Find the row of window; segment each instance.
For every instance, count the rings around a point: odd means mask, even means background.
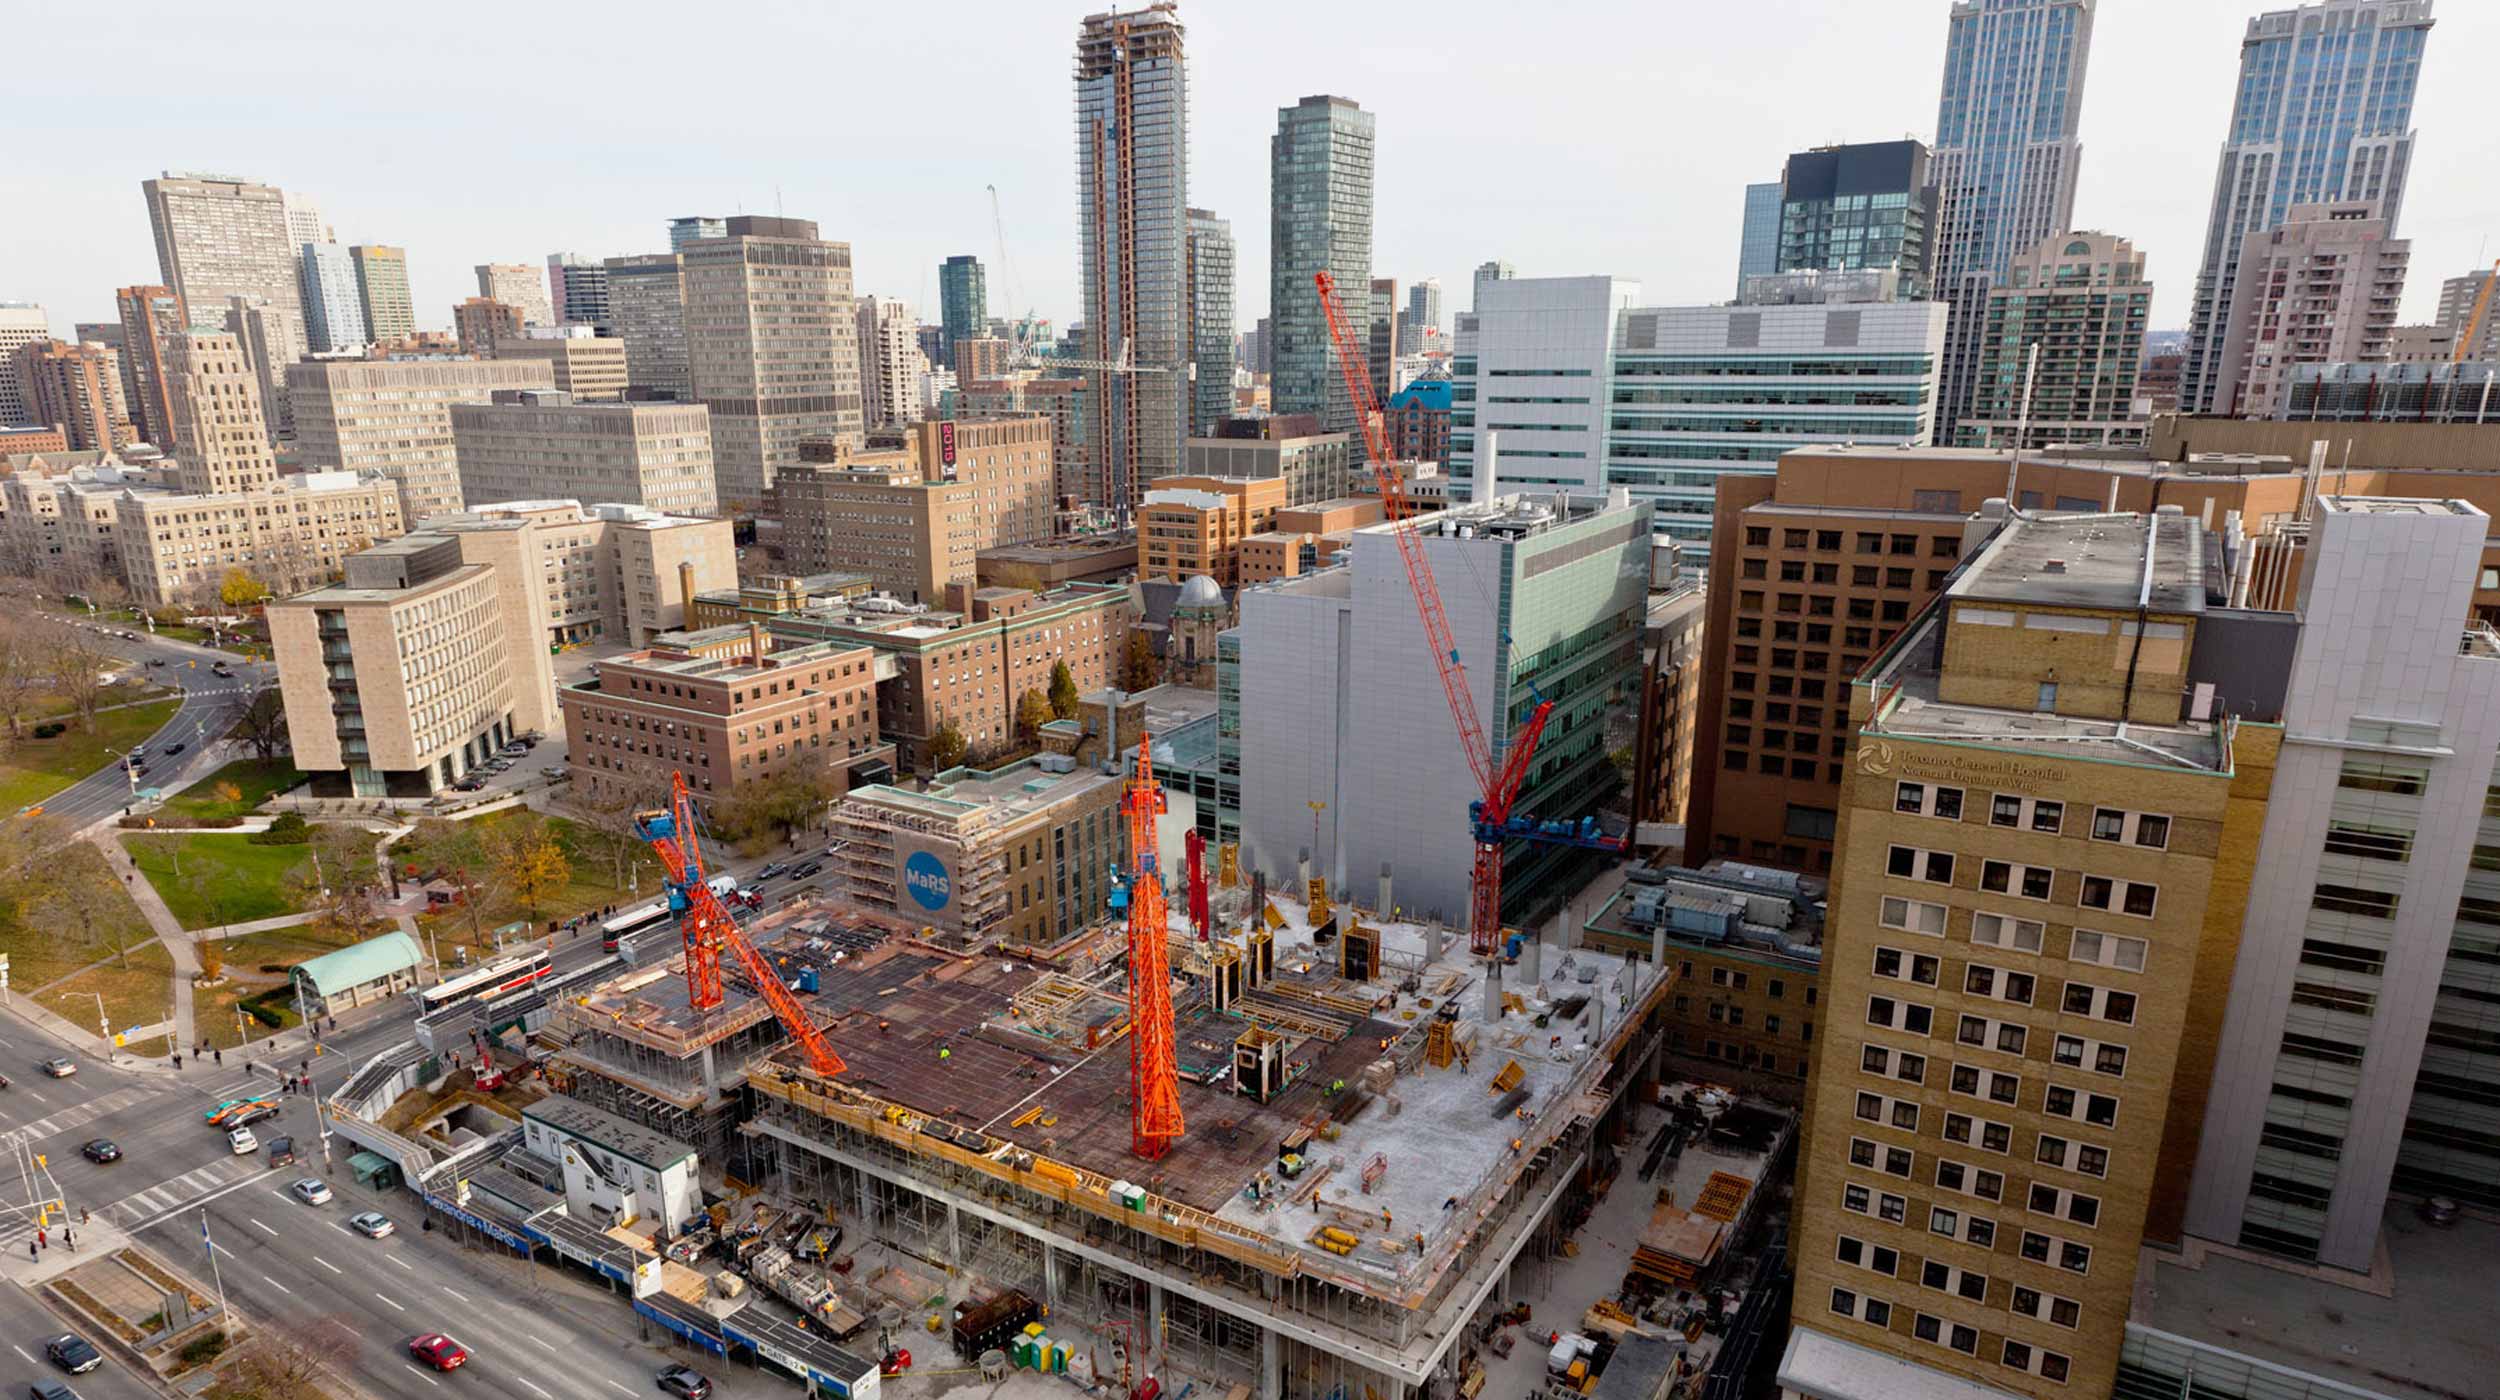
[[[1853,533],[1854,552],[1864,554],[1916,555],[1919,547],[1919,535],[1860,531]],[[1842,548],[1843,531],[1788,528],[1782,531],[1782,548],[1791,550],[1811,548],[1823,552],[1839,552]],[[1931,557],[1951,559],[1959,557],[1961,545],[1959,537],[1954,535],[1928,536],[1928,552]],[[1751,525],[1745,531],[1745,545],[1752,549],[1771,548],[1771,528]],[[1960,493],[1955,492],[1956,509]]]
[[[2081,875],[2075,898],[2080,907],[2148,919],[2155,916],[2158,902],[2157,884],[2087,874]],[[2045,902],[2051,899],[2055,870],[2051,867],[1991,859],[1981,861],[1979,890]],[[1893,877],[1952,886],[1959,861],[1954,852],[1894,844],[1888,848],[1886,870]]]
[[[2153,850],[2167,849],[2171,820],[2168,816],[2095,806],[2088,833],[2090,840],[2125,844]],[[2062,835],[2064,803],[2010,793],[1996,793],[1990,801],[1988,821],[1991,826]],[[1895,812],[1955,821],[1963,821],[1967,795],[1963,788],[1902,780],[1896,784]]]

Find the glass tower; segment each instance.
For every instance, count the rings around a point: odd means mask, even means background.
[[[940,282],[942,330],[938,363],[951,366],[953,362],[953,347],[960,340],[986,336],[988,313],[985,270],[977,258],[970,255],[954,255],[940,265]]]
[[[1782,181],[1746,184],[1738,281],[1740,295],[1746,278],[1770,274],[1779,270],[1780,234],[1783,197]]]
[[[309,349],[318,352],[337,352],[365,343],[370,337],[363,310],[355,264],[346,246],[328,242],[308,242],[301,246],[299,270]]]
[[[1922,142],[1906,141],[1837,146],[1792,154],[1785,165],[1776,225],[1776,272],[1897,270],[1901,300],[1926,299],[1936,193],[1929,171],[1931,156]]]
[[[1340,373],[1313,277],[1323,269],[1333,275],[1341,310],[1359,336],[1368,334],[1373,202],[1374,116],[1346,98],[1318,94],[1280,111],[1272,145],[1271,306],[1274,329],[1272,404],[1276,414],[1316,414],[1323,432],[1359,432],[1353,402]]]
[[[1191,436],[1213,436],[1217,422],[1233,413],[1235,269],[1234,242],[1230,223],[1207,210],[1189,209],[1189,279],[1193,330]]]
[[[2227,327],[2245,238],[2280,226],[2293,205],[2367,200],[2377,202],[2393,233],[2414,143],[2412,107],[2423,50],[2432,21],[2432,0],[2326,0],[2258,15],[2246,27],[2230,126],[2219,160],[2182,373],[2181,412],[2221,412],[2232,388],[2221,377]]]

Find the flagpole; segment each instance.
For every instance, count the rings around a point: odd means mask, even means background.
[[[201,1232],[217,1293],[221,1324],[230,1334],[232,1329],[231,1315],[222,1286],[222,1276],[216,1258],[216,1248],[210,1236],[207,1213],[203,1205],[200,1214]]]

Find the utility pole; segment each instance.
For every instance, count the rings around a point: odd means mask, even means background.
[[[221,1325],[231,1334],[232,1321],[222,1284],[222,1276],[216,1257],[217,1249],[210,1234],[206,1208],[202,1206],[200,1212],[201,1228],[204,1250],[207,1254],[217,1292]]]
[[[99,993],[91,993],[97,1003],[99,1031],[103,1041],[107,1065],[114,1063],[116,1059],[112,1037],[106,1011]]]

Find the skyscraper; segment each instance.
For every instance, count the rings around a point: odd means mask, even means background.
[[[2475,329],[2473,343],[2466,347],[2463,358],[2469,361],[2488,361],[2500,357],[2500,299],[2488,304],[2483,302],[2484,290],[2495,275],[2489,269],[2442,280],[2435,324],[2459,335],[2465,334],[2478,306],[2483,305],[2484,311],[2479,328]]]
[[[32,422],[30,395],[15,369],[15,353],[26,345],[49,338],[48,320],[41,306],[23,302],[0,302],[0,427]]]
[[[703,239],[726,237],[726,220],[718,217],[686,216],[670,220],[668,225],[671,251],[681,251],[686,244]]]
[[[1135,504],[1147,482],[1179,468],[1189,424],[1186,366],[1192,352],[1187,259],[1187,86],[1183,27],[1174,0],[1159,0],[1142,10],[1093,14],[1082,21],[1076,47],[1075,132],[1084,331],[1094,359],[1118,360],[1125,349],[1138,367],[1133,373],[1089,370],[1095,468],[1087,499],[1123,510]]]
[[[1778,272],[1783,182],[1773,181],[1745,185],[1738,280],[1740,295],[1746,279]]]
[[[1337,366],[1337,357],[1313,279],[1318,272],[1331,273],[1343,313],[1359,338],[1368,333],[1373,201],[1374,117],[1348,98],[1316,94],[1280,111],[1272,143],[1271,312],[1276,336],[1272,392],[1274,412],[1316,415],[1323,432],[1359,431],[1353,403]]]
[[[1211,437],[1218,421],[1233,414],[1232,383],[1234,369],[1235,249],[1230,223],[1203,209],[1189,209],[1189,282],[1193,331],[1193,380],[1190,435]]]
[[[125,404],[138,440],[172,451],[174,424],[165,360],[165,339],[189,329],[187,311],[179,297],[163,286],[136,286],[117,289],[116,298],[122,331],[121,362]]]
[[[356,273],[359,303],[369,334],[375,342],[391,341],[408,335],[414,330],[412,304],[407,277],[405,249],[381,245],[352,245],[348,251]]]
[[[918,382],[927,365],[916,343],[916,320],[909,306],[893,298],[859,297],[855,309],[864,416],[867,426],[881,427],[917,421],[920,417]]]
[[[1952,303],[1936,432],[1943,441],[1969,409],[1991,282],[2004,273],[2012,259],[2070,227],[2080,155],[2079,125],[2095,0],[1956,0],[1951,13],[1932,169],[1938,192],[1933,295]]]
[[[282,310],[265,297],[238,294],[227,297],[221,320],[211,320],[192,307],[193,327],[212,331],[220,329],[236,337],[261,387],[261,406],[265,424],[277,437],[293,438],[292,400],[286,389],[286,369],[301,356],[286,353],[283,346],[284,327]]]
[[[798,461],[801,438],[831,435],[859,442],[864,430],[849,244],[822,240],[812,220],[738,215],[727,220],[723,237],[688,242],[681,251],[689,377],[695,397],[711,407],[718,495],[724,510],[755,510],[782,465]]]
[[[683,286],[679,255],[673,252],[608,258],[605,263],[610,316],[616,336],[625,341],[630,385],[638,389],[664,391],[676,398],[691,399],[692,391],[687,369]]]
[[[1474,269],[1470,310],[1480,307],[1484,288],[1490,282],[1510,280],[1517,276],[1514,266],[1503,260],[1489,260]]]
[[[470,297],[454,306],[454,328],[462,352],[482,358],[494,358],[497,340],[519,337],[525,323],[519,309],[508,303],[487,297]]]
[[[307,348],[314,352],[337,352],[366,343],[371,337],[364,318],[355,264],[347,248],[334,242],[307,242],[301,246],[299,267],[302,303],[306,320]]]
[[[524,325],[553,325],[557,323],[547,283],[536,268],[527,264],[486,264],[475,267],[479,297],[507,304],[518,312]]]
[[[953,363],[956,340],[986,336],[988,311],[985,270],[978,259],[970,255],[954,255],[940,264],[941,334],[939,357],[944,363]]]
[[[280,189],[229,176],[169,173],[143,183],[164,286],[172,288],[195,317],[217,317],[235,296],[260,298],[271,314],[269,356],[280,369],[298,358],[306,342],[299,273],[301,242],[291,235],[288,196]]]
[[[2212,411],[2236,417],[2271,418],[2288,392],[2297,366],[2386,360],[2409,263],[2409,241],[2397,238],[2376,201],[2294,206],[2279,225],[2252,234],[2243,246],[2228,318],[2220,333],[2220,349],[2211,378]]]
[[[278,474],[263,415],[259,381],[239,339],[230,334],[200,330],[167,337],[162,349],[174,430],[171,444],[163,444],[178,457],[177,478],[183,490],[198,494],[227,494],[275,486]]]
[[[2103,233],[2081,231],[2054,236],[2013,265],[2007,276],[1990,290],[1972,408],[1959,429],[1962,445],[2030,450],[2056,445],[2120,446],[2142,443],[2146,424],[2132,414],[2152,293],[2144,258],[2129,241]]]
[[[1443,301],[1441,285],[1437,278],[1423,278],[1410,283],[1408,289],[1407,322],[1412,332],[1420,339],[1424,334],[1440,332],[1443,325]]]
[[[1776,217],[1775,271],[1897,272],[1899,300],[1927,299],[1937,199],[1928,148],[1914,139],[1889,142],[1831,146],[1790,155],[1784,168]]]
[[[612,332],[610,292],[607,269],[602,261],[562,252],[550,254],[547,261],[551,303],[557,323],[594,326],[602,336]]]
[[[308,197],[298,192],[285,192],[281,200],[290,242],[298,247],[305,243],[326,243],[335,241],[334,232]]]
[[[28,402],[24,417],[29,423],[61,425],[71,451],[101,451],[118,447],[113,407],[118,394],[117,373],[107,347],[40,339],[21,345],[10,357]]]
[[[1369,285],[1367,335],[1368,374],[1375,402],[1385,404],[1395,388],[1396,363],[1400,350],[1397,332],[1397,284],[1395,279],[1374,278]]]
[[[2182,412],[2229,413],[2230,386],[2221,378],[2226,336],[2245,239],[2284,224],[2293,205],[2376,200],[2391,231],[2397,225],[2414,139],[2411,108],[2433,10],[2432,0],[2318,0],[2295,8],[2270,11],[2250,18],[2242,43],[2232,116],[2218,164],[2181,382]]]

